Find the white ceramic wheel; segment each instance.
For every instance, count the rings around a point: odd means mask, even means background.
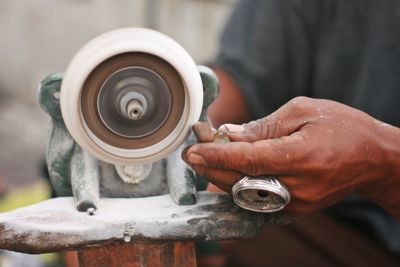
[[[77,143],[84,149],[100,160],[119,165],[123,164],[127,165],[132,164],[150,163],[162,159],[180,146],[186,140],[192,124],[198,121],[201,112],[203,100],[203,87],[197,67],[187,52],[176,42],[167,36],[152,30],[140,28],[123,28],[106,33],[92,40],[79,50],[70,63],[64,76],[61,88],[60,101],[63,118],[68,130]],[[141,53],[164,61],[170,65],[180,77],[184,94],[181,111],[178,120],[163,138],[155,143],[146,144],[136,147],[125,147],[113,144],[112,140],[101,138],[101,133],[92,131],[84,117],[86,105],[82,108],[82,97],[85,93],[87,80],[97,67],[111,58],[122,57],[128,53]],[[126,136],[127,143],[135,138]]]

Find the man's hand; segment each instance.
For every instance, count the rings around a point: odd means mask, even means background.
[[[183,159],[200,174],[206,176],[210,181],[229,193],[232,186],[245,175],[275,174],[287,186],[293,199],[285,209],[290,215],[302,215],[311,213],[333,204],[351,193],[361,193],[380,204],[398,218],[400,218],[400,196],[400,129],[377,120],[358,110],[333,101],[299,97],[292,100],[267,117],[242,125],[222,125],[219,130],[225,131],[233,142],[225,144],[211,143],[211,134],[200,125],[193,126],[199,143],[188,148],[183,153]]]

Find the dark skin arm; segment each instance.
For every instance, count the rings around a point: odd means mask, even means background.
[[[212,182],[229,193],[232,186],[245,175],[276,174],[290,190],[292,197],[291,203],[285,208],[285,212],[292,216],[309,214],[331,205],[352,193],[358,193],[372,200],[392,214],[396,218],[400,219],[400,129],[381,122],[360,111],[333,101],[299,97],[287,103],[274,113],[257,121],[242,125],[225,125],[221,127],[229,136],[233,142],[226,144],[216,144],[208,142],[205,131],[199,131],[199,126],[194,127],[200,140],[206,142],[192,146],[183,152],[183,159],[199,173],[206,176]]]
[[[209,106],[208,110],[208,115],[211,121],[212,125],[216,128],[225,123],[230,123],[241,124],[250,121],[250,113],[248,108],[240,91],[240,88],[236,84],[234,80],[225,72],[219,68],[214,69],[214,70],[218,77],[220,84],[220,91],[218,96],[216,100]]]

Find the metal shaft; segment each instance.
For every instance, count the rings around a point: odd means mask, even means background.
[[[127,114],[128,117],[133,120],[138,120],[144,115],[144,111],[145,112],[141,102],[138,100],[134,99],[128,102],[126,110]]]

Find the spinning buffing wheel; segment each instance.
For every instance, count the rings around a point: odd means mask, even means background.
[[[203,87],[197,67],[186,51],[172,39],[160,33],[151,30],[138,28],[130,28],[112,31],[98,37],[87,44],[75,55],[66,72],[62,83],[60,101],[63,118],[70,133],[79,145],[99,159],[115,164],[127,164],[150,163],[165,157],[184,142],[189,132],[190,126],[199,119],[203,101]]]

